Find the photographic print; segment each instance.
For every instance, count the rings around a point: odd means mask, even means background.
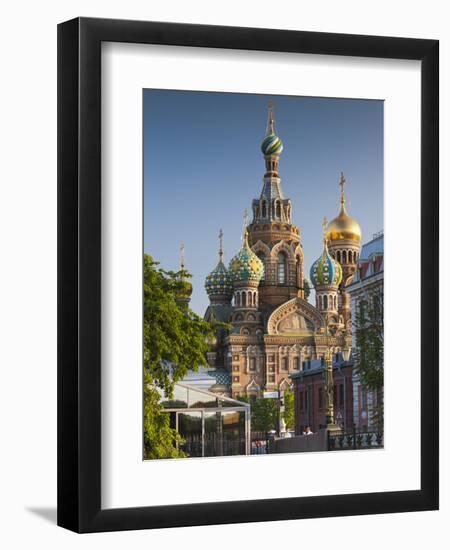
[[[312,452],[375,450],[383,447],[384,339],[383,276],[384,272],[383,181],[383,101],[147,89],[143,90],[144,249],[143,282],[144,345],[143,354],[143,456],[145,460]]]

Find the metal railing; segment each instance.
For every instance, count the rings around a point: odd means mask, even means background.
[[[332,451],[347,450],[369,449],[374,448],[383,448],[384,444],[384,436],[382,432],[369,431],[365,432],[360,432],[353,430],[352,432],[346,433],[328,434],[328,450]]]

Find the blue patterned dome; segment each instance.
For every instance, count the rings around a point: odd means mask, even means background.
[[[248,235],[246,230],[244,239],[244,243],[237,255],[230,261],[229,267],[229,271],[234,281],[251,281],[259,283],[264,273],[264,264],[251,249],[248,243]]]
[[[261,150],[265,156],[270,155],[280,155],[283,150],[283,144],[280,138],[276,134],[272,133],[265,137],[261,144]]]
[[[232,278],[224,263],[220,260],[214,270],[206,277],[205,284],[205,288],[207,293],[209,297],[216,296],[220,295],[231,296],[233,289],[232,282]]]
[[[313,264],[310,271],[310,277],[314,287],[328,285],[338,286],[342,279],[342,269],[339,263],[331,257],[328,251],[326,241],[324,241],[324,246],[322,254]]]

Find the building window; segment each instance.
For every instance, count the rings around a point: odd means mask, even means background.
[[[323,409],[324,404],[323,403],[323,389],[321,386],[318,390],[318,405],[319,409]]]
[[[365,300],[361,300],[359,304],[359,313],[360,317],[359,322],[360,324],[365,322],[366,320],[366,311],[367,303]]]
[[[239,381],[239,376],[234,376],[233,378],[233,382],[238,383]]]
[[[276,216],[277,218],[281,218],[281,207],[279,202],[277,202],[276,205]]]
[[[344,404],[344,384],[340,384],[339,387],[339,405],[342,407]]]
[[[367,390],[362,387],[361,388],[361,407],[363,410],[367,410]]]
[[[286,284],[286,258],[284,254],[283,253],[279,253],[278,258],[278,283],[281,284]]]
[[[297,281],[297,285],[300,289],[303,285],[302,276],[302,268],[300,256],[297,256],[296,259],[296,271]]]
[[[262,217],[265,218],[267,217],[267,208],[266,203],[267,202],[263,201],[262,206]]]
[[[300,358],[298,357],[294,357],[294,370],[300,370]]]
[[[282,369],[286,371],[288,370],[288,357],[286,356],[282,358]]]
[[[275,381],[275,376],[273,375],[269,375],[269,381],[270,383],[274,383]]]
[[[323,298],[323,309],[328,309],[328,299],[327,295],[324,295]]]
[[[256,369],[256,357],[251,357],[250,360],[250,368],[249,366],[250,371],[255,371]]]

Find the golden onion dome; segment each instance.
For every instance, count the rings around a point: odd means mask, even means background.
[[[331,221],[326,228],[325,234],[327,240],[331,243],[341,240],[351,240],[360,243],[361,239],[361,229],[359,223],[347,213],[345,206],[345,198],[344,191],[345,179],[342,173],[339,185],[341,186],[341,207],[338,216]]]

